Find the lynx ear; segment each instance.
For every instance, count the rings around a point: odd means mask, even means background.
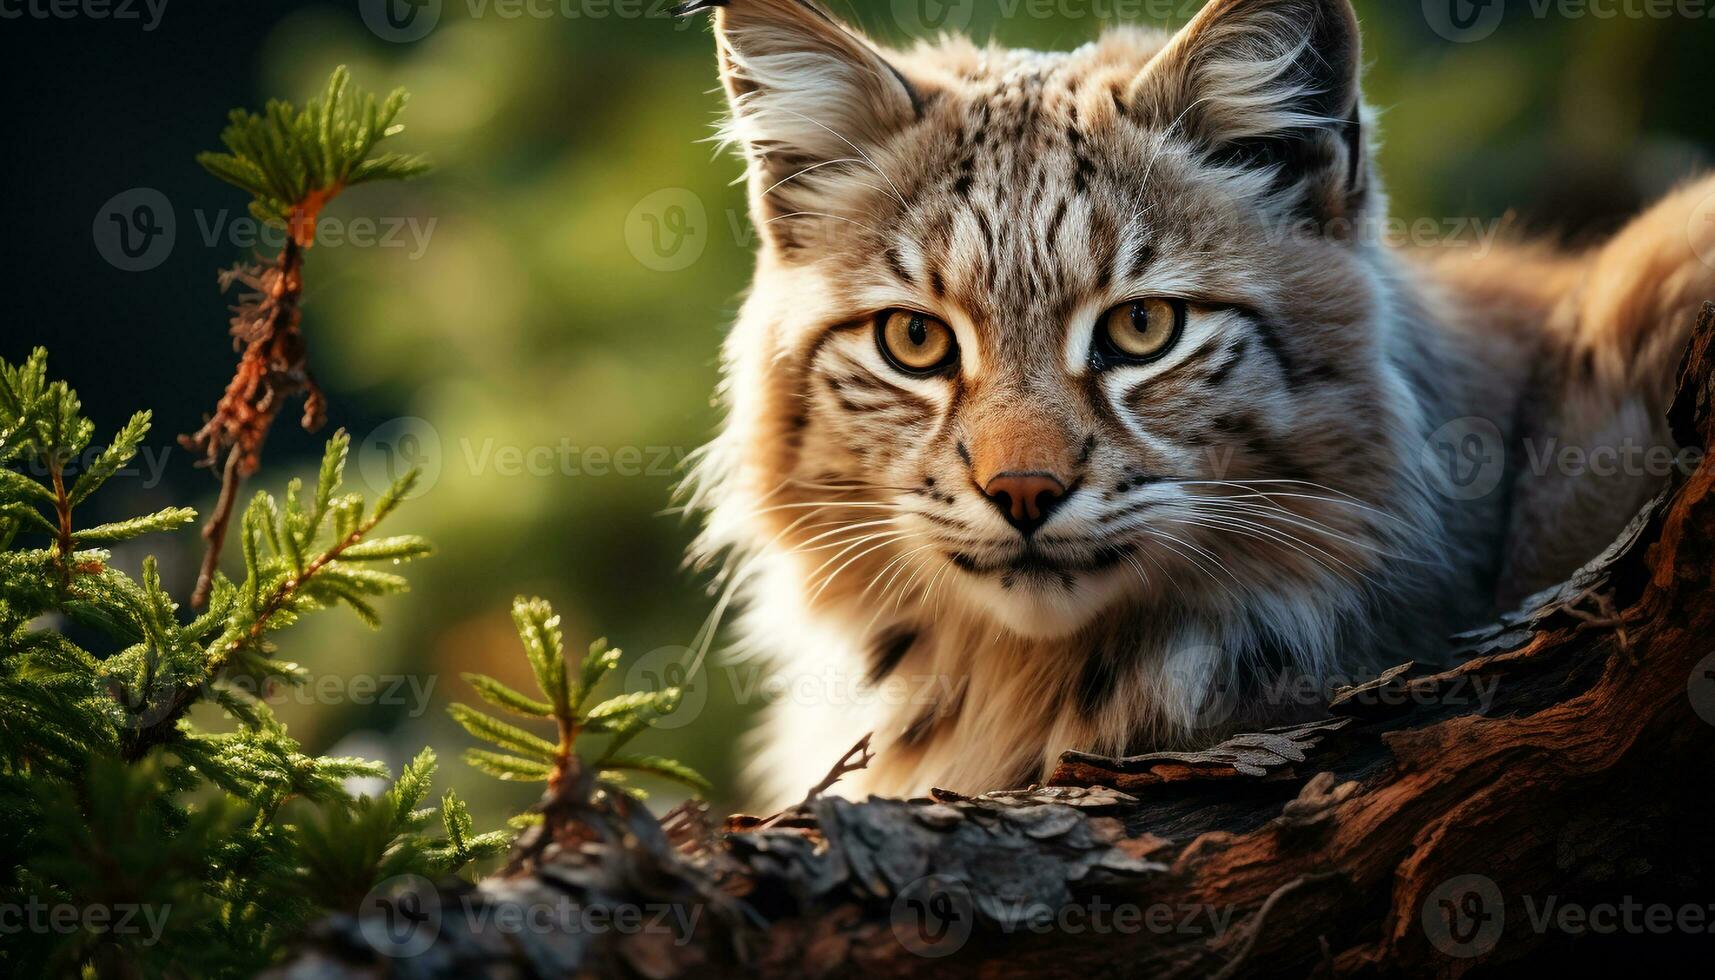
[[[809,211],[843,210],[816,205],[833,203],[885,181],[877,176],[865,153],[916,119],[921,109],[918,93],[902,74],[886,61],[871,42],[845,27],[809,0],[692,0],[679,8],[682,14],[715,6],[715,26],[722,78],[732,109],[727,135],[743,147],[750,165],[752,198],[759,219],[778,242],[792,244],[785,217]]]
[[[1361,117],[1361,48],[1358,24],[1349,0],[1211,0],[1133,83],[1127,98],[1128,109],[1154,127],[1175,126],[1207,148],[1212,160],[1274,171],[1277,187],[1303,189],[1302,209],[1318,219],[1354,218],[1363,207],[1371,177]]]

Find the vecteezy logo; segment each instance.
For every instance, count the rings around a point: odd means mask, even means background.
[[[1506,452],[1504,440],[1498,426],[1490,420],[1476,417],[1466,417],[1447,423],[1431,434],[1422,447],[1420,458],[1433,486],[1450,499],[1468,501],[1485,498],[1499,487],[1506,469]]]
[[[185,705],[181,702],[180,673],[170,662],[163,662],[154,675],[141,685],[125,685],[113,676],[106,681],[108,693],[125,717],[125,724],[132,733],[141,732],[157,725],[172,717],[175,711],[182,710]]]
[[[689,675],[688,666],[692,660],[692,652],[689,648],[672,646],[650,651],[632,663],[626,670],[625,689],[627,693],[658,693],[669,688],[678,688],[681,693],[680,703],[674,711],[651,722],[653,728],[669,730],[687,726],[697,719],[707,702],[710,685],[706,669],[695,676]]]
[[[1190,722],[1198,729],[1218,728],[1230,719],[1238,703],[1231,680],[1223,671],[1222,666],[1233,661],[1223,648],[1212,646],[1190,646],[1171,650],[1167,659],[1163,682],[1176,690],[1176,700],[1196,705]]]
[[[396,43],[410,43],[424,38],[438,25],[443,0],[359,0],[360,14],[366,26],[375,34],[384,40]]]
[[[434,487],[441,475],[443,458],[442,447],[438,432],[431,424],[421,418],[407,417],[392,420],[379,427],[364,440],[358,452],[358,467],[364,481],[372,493],[383,493],[415,467],[420,470],[417,480],[406,499],[418,498]]]
[[[925,37],[941,33],[962,31],[969,26],[974,14],[975,0],[894,0],[892,5],[896,20],[908,34],[918,37]]]
[[[1688,682],[1688,696],[1695,712],[1707,724],[1715,725],[1715,654],[1711,654],[1703,659],[1693,670]]]
[[[1430,892],[1426,898],[1421,913],[1423,927],[1427,936],[1436,949],[1449,956],[1465,959],[1486,955],[1496,947],[1505,927],[1504,899],[1498,885],[1486,876],[1473,874],[1455,877]]]
[[[1505,0],[1423,0],[1423,10],[1426,21],[1437,34],[1454,43],[1471,43],[1483,40],[1493,35],[1504,18]]]
[[[975,908],[969,888],[961,880],[939,875],[931,875],[912,882],[899,892],[892,906],[891,927],[898,942],[913,954],[930,958],[942,958],[958,952],[968,940],[975,924]]]
[[[627,217],[624,229],[626,244],[633,255],[644,267],[663,272],[680,271],[694,264],[702,255],[710,236],[707,212],[702,200],[692,191],[681,188],[669,188],[651,194],[638,203]]]
[[[92,233],[97,250],[108,263],[124,271],[145,271],[158,267],[172,252],[176,235],[176,215],[166,196],[156,189],[143,187],[125,191],[109,199],[98,211],[93,222]]]
[[[365,896],[358,913],[361,934],[374,950],[388,957],[405,958],[421,955],[433,947],[439,937],[442,921],[439,894],[433,883],[419,875],[401,875],[382,881]]]

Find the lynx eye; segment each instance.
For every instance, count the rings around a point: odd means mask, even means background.
[[[952,330],[943,321],[923,313],[899,310],[882,313],[877,320],[877,342],[886,359],[897,369],[908,374],[925,375],[937,373],[950,367],[957,359],[957,345]]]
[[[1144,298],[1123,303],[1104,314],[1098,326],[1095,341],[1095,352],[1102,362],[1135,363],[1148,363],[1166,354],[1183,330],[1186,317],[1186,307],[1183,301],[1158,298]]]

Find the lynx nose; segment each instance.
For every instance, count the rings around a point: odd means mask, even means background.
[[[1049,474],[1040,472],[1022,473],[1008,472],[994,477],[984,488],[985,494],[1009,522],[1027,537],[1039,528],[1066,496],[1066,487],[1060,480]]]

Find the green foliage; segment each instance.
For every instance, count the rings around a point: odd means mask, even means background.
[[[372,156],[377,143],[403,129],[393,122],[408,99],[404,89],[396,89],[382,101],[349,85],[349,71],[343,65],[334,71],[321,97],[312,99],[300,110],[284,100],[270,101],[262,115],[235,109],[221,138],[229,153],[201,153],[197,159],[211,174],[254,195],[251,211],[260,220],[277,225],[287,224],[294,209],[309,203],[312,211],[345,188],[377,180],[409,178],[423,173],[428,165],[419,157],[390,153]]]
[[[350,439],[334,436],[313,481],[293,481],[281,497],[260,492],[243,507],[233,536],[242,574],[213,576],[206,609],[196,616],[180,611],[154,558],[142,558],[135,578],[114,567],[110,545],[183,529],[197,515],[179,506],[104,524],[83,520],[82,507],[133,460],[149,432],[149,413],[133,416],[102,449],[74,391],[50,377],[40,349],[19,365],[0,364],[0,907],[27,917],[0,942],[0,975],[250,976],[276,962],[300,929],[329,912],[352,913],[376,885],[396,875],[467,875],[508,848],[513,834],[543,822],[540,813],[519,814],[504,831],[478,832],[465,803],[449,791],[428,807],[436,758],[425,750],[392,780],[378,762],[309,755],[254,691],[306,683],[308,674],[274,647],[280,631],[321,610],[343,606],[374,627],[377,600],[407,587],[394,566],[430,554],[422,537],[376,533],[411,491],[414,472],[369,503],[342,484]],[[229,152],[199,158],[212,173],[254,194],[252,212],[301,236],[321,206],[347,186],[422,172],[418,159],[375,152],[404,104],[400,91],[382,100],[352,91],[341,68],[320,97],[300,109],[272,102],[261,116],[237,111],[222,138]],[[476,684],[485,701],[529,719],[554,719],[561,732],[557,742],[464,707],[457,717],[505,751],[471,753],[473,763],[510,779],[547,780],[583,765],[571,751],[582,734],[602,735],[607,743],[590,770],[615,789],[628,771],[703,785],[699,776],[673,761],[618,752],[678,699],[675,693],[586,704],[619,655],[600,644],[570,670],[552,610],[537,601],[515,611],[542,700],[484,678]],[[69,928],[41,924],[67,910],[77,917]]]
[[[397,874],[447,875],[504,851],[509,832],[476,833],[464,804],[448,793],[439,810],[423,807],[435,768],[433,753],[421,753],[380,796],[354,795],[352,780],[386,778],[385,767],[365,760],[308,756],[253,691],[304,682],[303,669],[279,659],[270,637],[315,610],[345,605],[373,624],[375,598],[405,589],[403,577],[380,568],[429,554],[422,538],[371,534],[409,492],[412,473],[371,505],[342,486],[349,441],[343,432],[331,439],[313,488],[294,480],[282,500],[260,492],[245,511],[240,532],[245,573],[238,583],[217,575],[208,610],[187,622],[164,587],[156,561],[145,557],[137,580],[112,567],[110,553],[95,546],[182,527],[196,516],[182,507],[95,527],[81,528],[76,509],[131,462],[148,430],[148,413],[136,415],[103,450],[89,451],[94,432],[69,386],[47,380],[45,352],[37,351],[21,366],[0,362],[0,723],[0,903],[23,910],[77,909],[75,929],[25,927],[0,948],[0,973],[19,976],[111,971],[180,976],[248,975],[270,963],[297,928],[330,911],[353,912],[375,884]],[[197,707],[222,729],[205,731],[190,720]]]
[[[440,822],[446,833],[445,841],[431,842],[423,834],[437,811],[418,807],[429,791],[437,763],[433,751],[425,749],[403,769],[392,787],[379,797],[363,796],[351,807],[326,807],[296,826],[293,837],[301,861],[296,882],[304,898],[337,909],[356,909],[376,883],[405,873],[436,876],[454,873],[474,861],[501,854],[510,843],[510,835],[500,831],[475,835],[469,815],[462,802],[451,791],[443,798]]]
[[[558,783],[574,765],[582,766],[582,736],[593,734],[608,736],[602,750],[588,762],[605,788],[642,798],[642,791],[627,784],[627,773],[640,773],[684,784],[701,794],[711,791],[707,780],[685,764],[661,757],[623,754],[621,750],[655,720],[674,711],[681,701],[681,689],[618,695],[584,710],[602,679],[619,664],[621,653],[602,640],[594,641],[573,674],[566,661],[559,619],[545,600],[520,598],[514,602],[513,619],[543,700],[538,700],[483,675],[463,675],[483,700],[495,708],[528,719],[553,719],[559,738],[554,742],[464,704],[450,706],[450,715],[472,735],[505,751],[467,749],[465,762],[501,780]]]
[[[341,431],[330,440],[313,486],[294,479],[281,499],[261,491],[244,510],[237,535],[244,573],[238,581],[216,574],[207,611],[187,620],[163,584],[156,560],[144,557],[136,580],[114,567],[104,544],[184,527],[196,514],[181,507],[85,529],[77,508],[132,461],[148,431],[148,413],[135,416],[104,450],[90,451],[94,430],[68,386],[47,380],[45,353],[37,351],[21,366],[0,363],[0,776],[0,903],[23,909],[77,908],[81,924],[71,929],[26,929],[0,949],[0,970],[11,976],[140,969],[146,975],[246,976],[274,961],[298,929],[328,912],[356,912],[375,886],[398,875],[454,875],[507,850],[514,830],[478,833],[463,801],[448,791],[437,809],[425,806],[437,762],[426,749],[380,795],[356,795],[352,781],[386,779],[386,769],[372,761],[307,755],[253,691],[306,682],[303,669],[279,657],[271,637],[314,611],[343,605],[374,626],[375,599],[407,588],[393,566],[431,553],[421,537],[373,533],[410,492],[416,473],[407,474],[371,505],[343,485],[350,439]],[[506,713],[557,727],[553,740],[463,704],[450,708],[459,724],[500,751],[470,750],[466,761],[499,778],[571,786],[566,776],[590,771],[603,791],[642,795],[627,779],[639,773],[709,791],[703,777],[676,760],[622,751],[655,720],[678,707],[679,689],[596,699],[597,687],[619,663],[620,652],[597,640],[574,665],[567,660],[559,619],[545,601],[519,599],[512,614],[539,692],[527,695],[488,677],[467,676],[484,701]],[[220,730],[205,730],[191,720],[204,720],[221,719]],[[583,760],[588,735],[603,743]]]

